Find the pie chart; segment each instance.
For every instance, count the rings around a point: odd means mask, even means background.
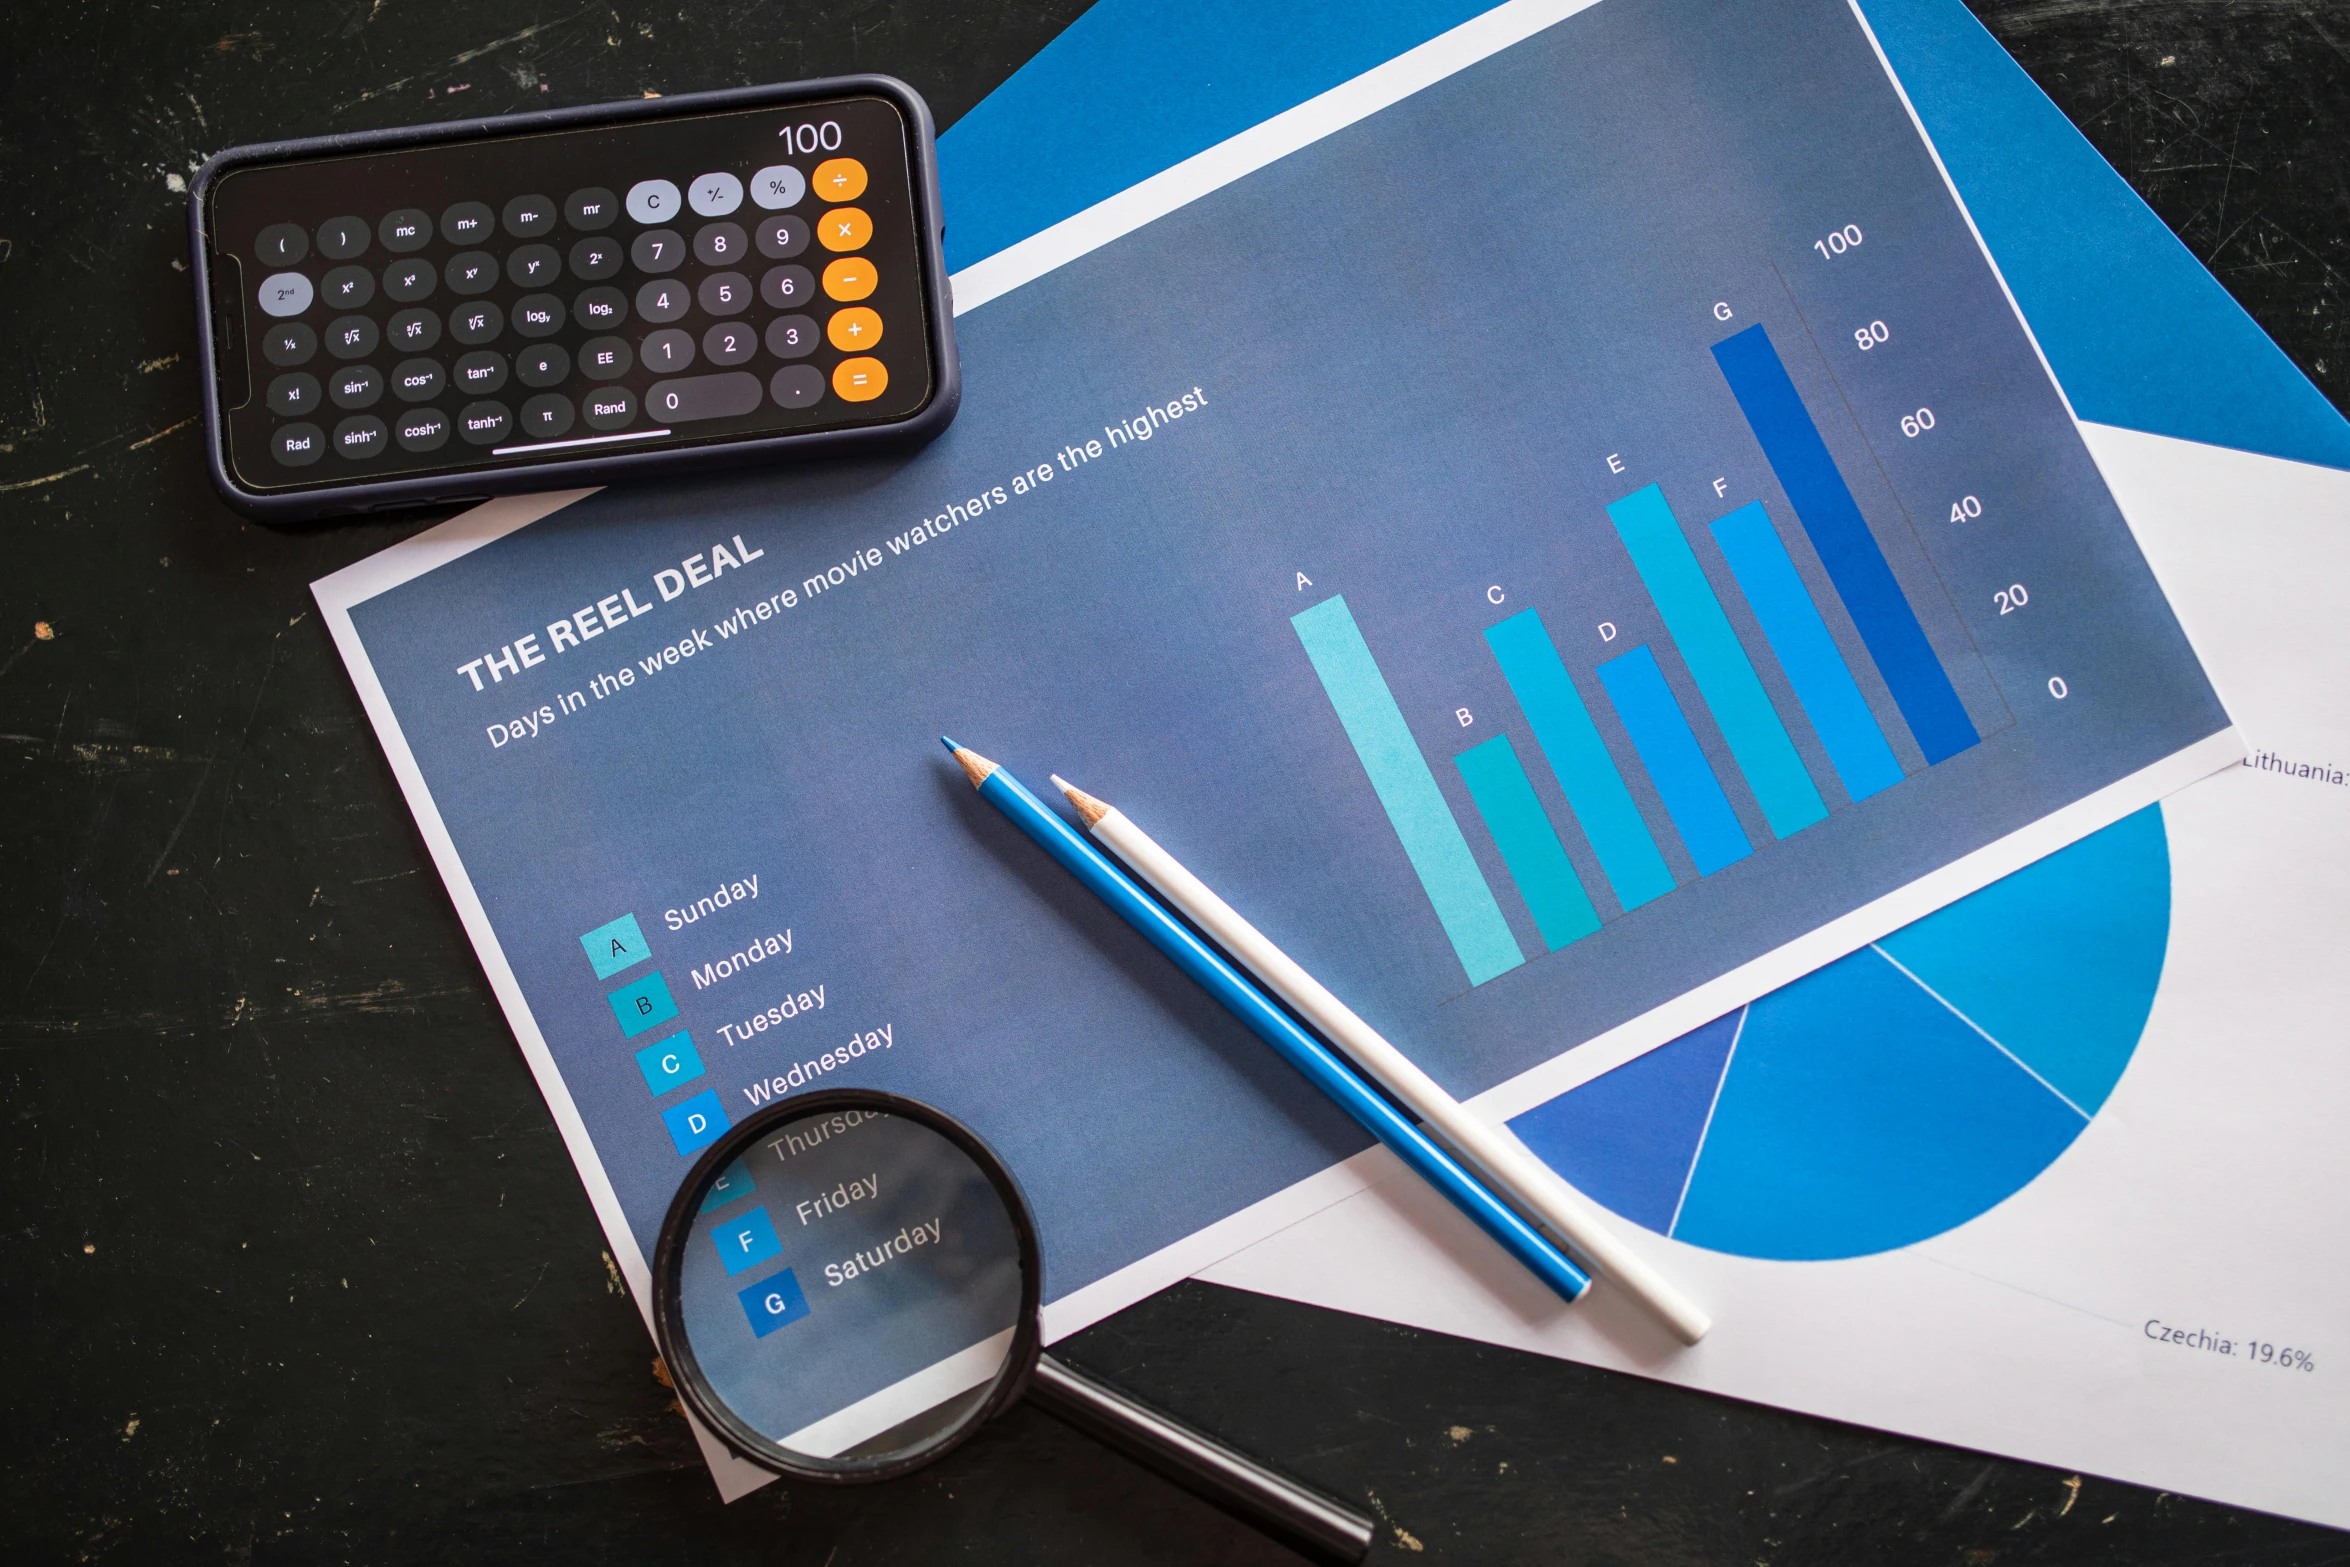
[[[2128,1066],[2151,1008],[2169,936],[2170,866],[2160,808],[2151,807],[1518,1117],[1510,1124],[1528,1146],[1581,1191],[1633,1223],[1698,1247],[1761,1259],[1827,1261],[1907,1246],[1967,1222],[2021,1190],[2063,1153],[2102,1106]]]

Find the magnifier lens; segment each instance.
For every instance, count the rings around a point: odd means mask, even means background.
[[[1023,1299],[1019,1232],[996,1183],[958,1143],[915,1119],[869,1108],[828,1109],[771,1126],[707,1187],[679,1262],[677,1298],[689,1379],[741,1427],[784,1450],[797,1467],[872,1470],[944,1445],[984,1413],[1011,1360]]]

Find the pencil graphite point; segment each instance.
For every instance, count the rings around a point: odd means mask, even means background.
[[[1069,783],[1057,774],[1052,774],[1051,782],[1061,790],[1089,829],[1110,812],[1111,808],[1108,804]]]
[[[974,788],[982,787],[990,776],[999,769],[997,764],[969,749],[958,745],[949,738],[942,736],[942,741],[950,751]]]

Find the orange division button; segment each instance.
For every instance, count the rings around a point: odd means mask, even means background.
[[[833,371],[832,386],[836,394],[846,401],[861,402],[878,398],[886,389],[888,378],[886,368],[879,360],[868,357],[854,357],[842,361]]]
[[[861,249],[871,238],[872,223],[868,214],[857,207],[840,207],[825,213],[816,226],[820,243],[828,250],[843,252]]]
[[[822,200],[837,202],[853,200],[866,191],[868,175],[864,165],[856,159],[843,157],[826,160],[817,166],[810,181],[810,186]]]
[[[851,302],[861,300],[871,295],[877,286],[878,274],[872,262],[862,257],[845,257],[832,261],[821,276],[826,295],[836,301]]]
[[[861,306],[853,306],[834,313],[827,324],[827,336],[833,347],[846,352],[859,352],[871,349],[879,343],[883,334],[883,323],[877,311]]]

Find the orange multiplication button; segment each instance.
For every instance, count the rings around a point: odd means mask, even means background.
[[[853,357],[842,361],[833,371],[832,386],[835,393],[846,401],[860,402],[878,398],[886,389],[888,378],[886,369],[879,360],[868,357]]]
[[[834,313],[827,324],[827,337],[834,348],[849,352],[863,352],[879,344],[883,334],[883,321],[876,311],[862,306],[853,306]]]
[[[861,249],[871,238],[873,224],[868,214],[856,207],[842,207],[826,212],[818,222],[816,230],[820,243],[828,250],[843,252]]]
[[[837,301],[850,302],[865,299],[877,288],[878,276],[874,263],[862,257],[844,257],[831,262],[825,269],[822,280],[826,295]]]
[[[842,157],[827,160],[817,166],[810,181],[810,188],[823,200],[834,202],[853,200],[863,193],[867,186],[867,170],[857,159]]]

